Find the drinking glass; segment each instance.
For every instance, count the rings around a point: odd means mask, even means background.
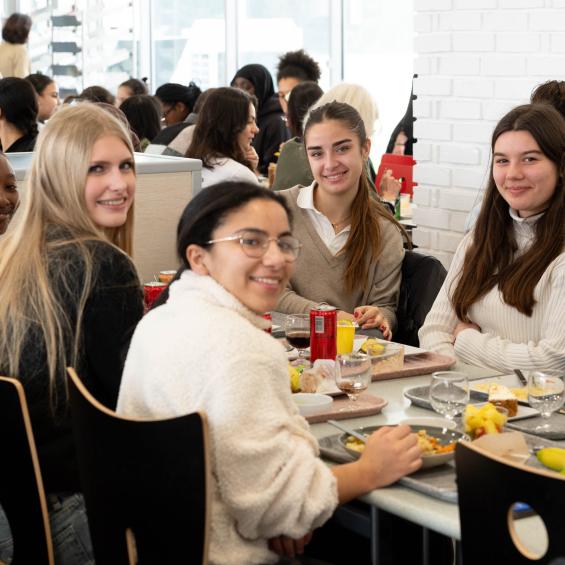
[[[299,359],[306,358],[305,351],[310,346],[310,318],[309,314],[295,314],[286,316],[283,326],[286,334],[286,338],[290,345],[298,350]]]
[[[453,421],[454,417],[462,413],[469,401],[469,390],[467,376],[463,373],[450,371],[434,372],[433,374],[429,392],[431,405],[435,411],[445,416],[448,420]]]
[[[335,374],[336,384],[339,389],[347,394],[350,400],[356,401],[358,397],[368,386],[371,381],[371,362],[369,357],[362,353],[349,353],[345,354],[340,354],[336,356],[336,369]]]
[[[555,375],[534,371],[529,374],[528,381],[528,401],[531,407],[539,411],[542,418],[546,420],[544,424],[536,427],[535,430],[546,431],[551,427],[548,421],[552,413],[557,410],[563,405],[565,396],[565,389],[563,379]]]

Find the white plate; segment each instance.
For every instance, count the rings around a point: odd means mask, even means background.
[[[519,380],[515,374],[510,374],[506,375],[496,376],[469,381],[469,390],[479,398],[482,397],[486,399],[488,398],[488,391],[481,389],[477,390],[477,385],[494,384],[503,385],[511,389],[516,388],[526,388]],[[528,406],[527,400],[519,399],[519,403]]]
[[[404,347],[404,357],[422,354],[427,352],[427,350],[421,348],[408,345],[404,344],[398,344]],[[354,341],[354,350],[358,351],[364,342],[369,336],[360,334],[355,336]],[[395,342],[389,342],[385,340],[375,338],[377,342],[385,344],[392,343],[397,343]]]
[[[518,409],[516,415],[508,418],[508,421],[512,421],[524,419],[539,416],[539,412],[531,407],[518,404]],[[480,407],[487,403],[485,402],[473,405]]]

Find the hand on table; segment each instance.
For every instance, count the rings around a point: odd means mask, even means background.
[[[471,322],[462,322],[460,321],[455,328],[453,335],[454,335],[454,340],[456,340],[459,333],[466,329],[474,329],[480,332],[481,328],[476,324]]]
[[[419,469],[422,463],[421,453],[416,434],[412,433],[410,427],[406,425],[400,425],[395,427],[383,427],[374,432],[368,439],[364,450],[359,460],[363,475],[368,482],[367,486],[372,489],[387,486],[402,477]]]
[[[354,319],[361,328],[366,329],[376,328],[380,329],[386,339],[390,341],[392,337],[392,334],[389,323],[377,306],[361,306],[354,309]]]
[[[303,538],[295,539],[285,536],[280,536],[270,539],[268,543],[270,550],[282,556],[293,558],[297,555],[302,555],[304,551],[304,547],[312,540],[312,533],[308,533]]]

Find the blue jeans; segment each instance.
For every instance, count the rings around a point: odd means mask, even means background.
[[[60,565],[94,565],[94,560],[84,501],[81,494],[74,494],[65,493],[57,495],[53,494],[47,496],[47,500],[55,558],[55,564]],[[11,534],[7,519],[0,506],[0,561],[9,563],[13,553]]]

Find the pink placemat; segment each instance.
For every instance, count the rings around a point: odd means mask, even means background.
[[[373,374],[372,379],[374,381],[414,376],[428,374],[437,371],[449,369],[457,362],[455,358],[432,352],[425,352],[417,355],[412,355],[404,357],[404,363],[403,368],[399,370]]]
[[[324,422],[330,419],[336,420],[368,416],[378,414],[389,402],[380,397],[366,393],[362,393],[356,401],[351,401],[345,396],[336,397],[330,407],[324,411],[307,417],[306,418],[309,423],[317,423]]]

